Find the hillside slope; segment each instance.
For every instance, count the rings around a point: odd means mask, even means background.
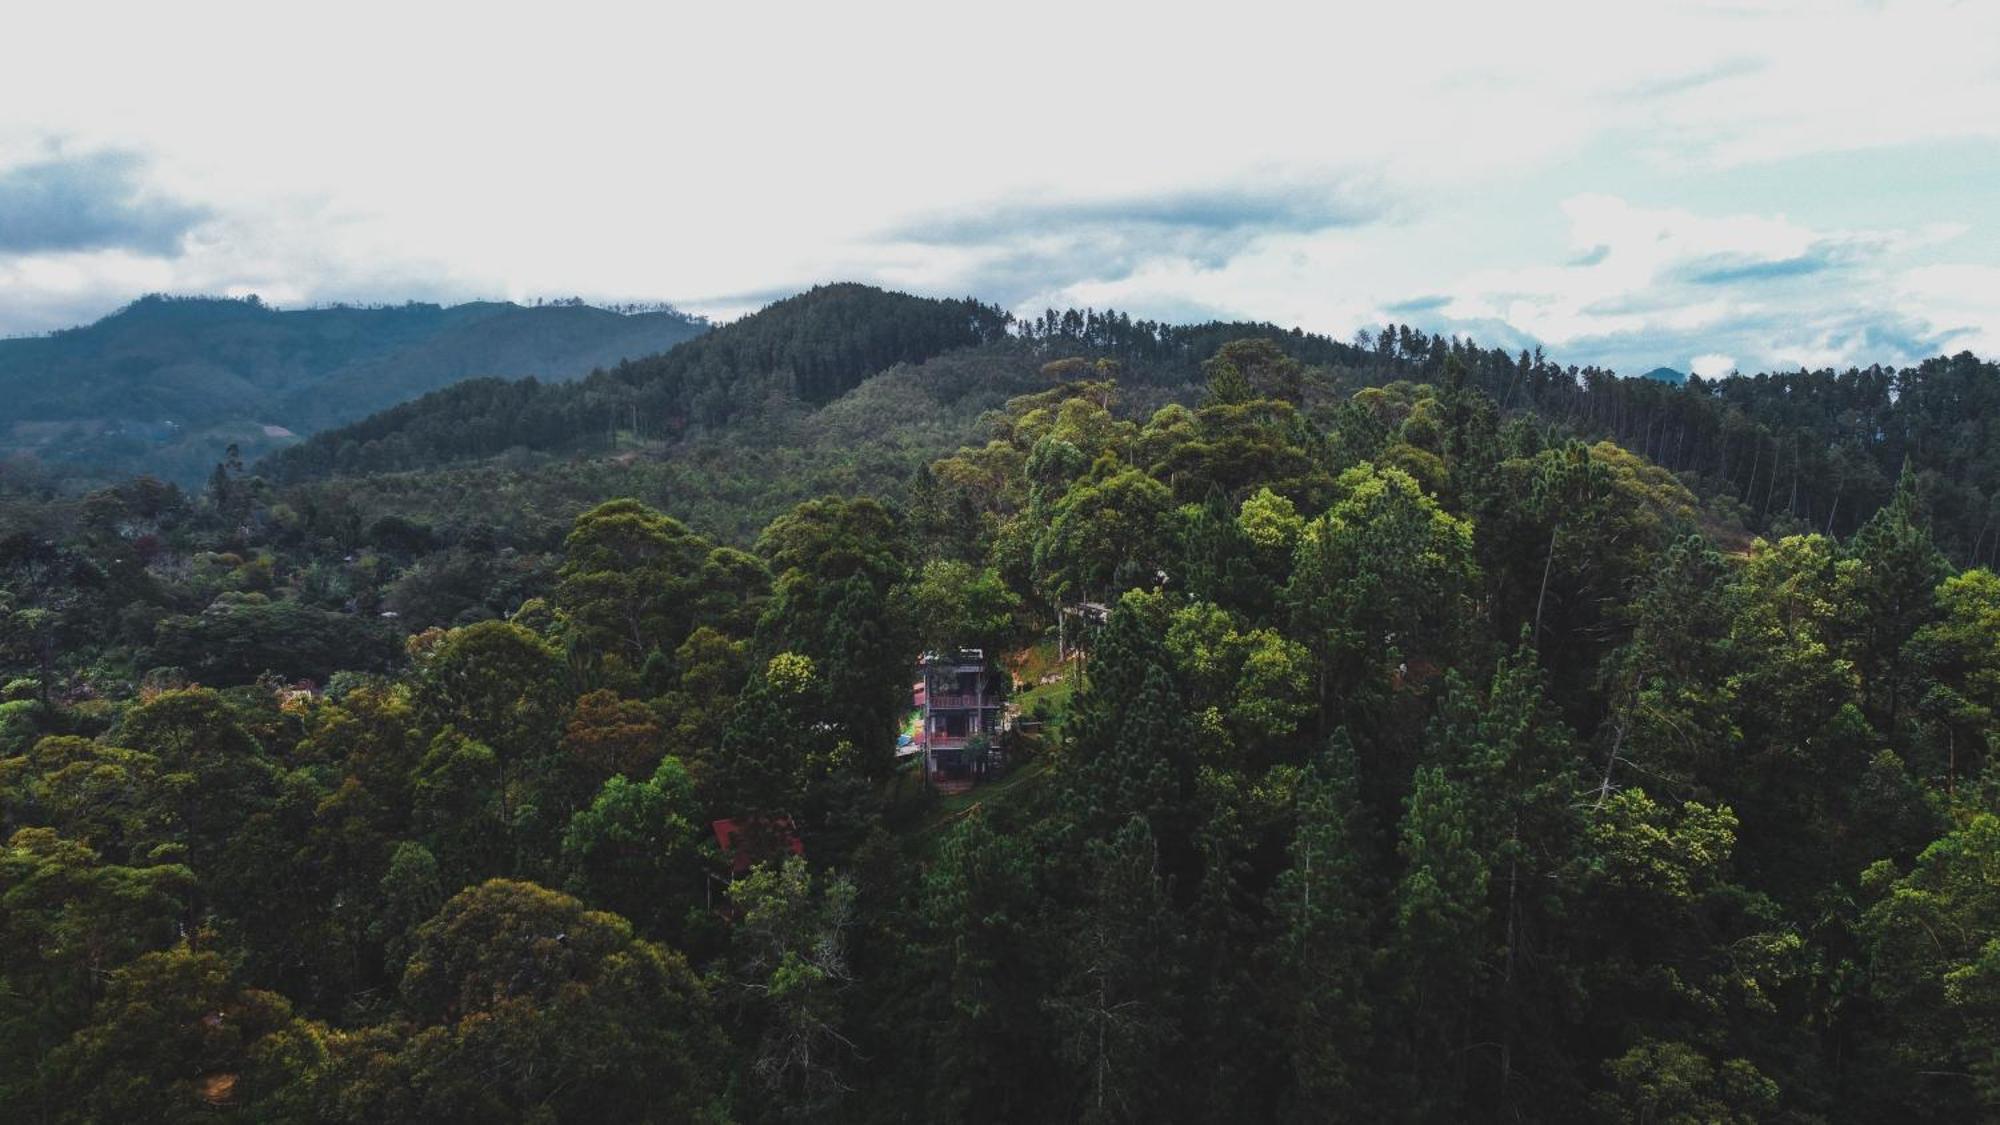
[[[571,385],[489,379],[461,383],[315,438],[268,460],[265,471],[283,480],[329,474],[422,468],[491,456],[514,448],[553,453],[606,445],[607,437],[628,429],[636,438],[658,440],[701,436],[790,407],[819,405],[836,399],[871,376],[900,363],[919,363],[947,352],[1002,340],[1009,321],[1001,310],[969,300],[928,299],[852,284],[824,286],[782,301],[657,357],[622,364]]]
[[[277,310],[252,300],[147,297],[91,325],[36,338],[0,341],[0,452],[28,452],[60,465],[198,479],[233,440],[250,456],[281,446],[301,434],[346,422],[451,383],[482,375],[571,379],[598,368],[665,350],[704,331],[705,323],[671,310],[625,315],[572,302],[533,308],[489,301],[448,307],[413,303],[395,307]]]
[[[1490,398],[1503,421],[1614,441],[1675,474],[1726,522],[1771,537],[1807,530],[1852,535],[1889,497],[1904,466],[1922,474],[1940,546],[1956,561],[2000,563],[2000,366],[1969,354],[1934,358],[1914,367],[1808,371],[1667,382],[1572,366],[1395,325],[1348,343],[1259,323],[1166,325],[1084,310],[1014,321],[973,302],[939,302],[857,286],[835,286],[794,297],[665,355],[562,386],[488,379],[463,383],[300,444],[260,467],[274,483],[450,468],[455,476],[504,453],[509,472],[538,463],[609,455],[623,465],[654,464],[677,508],[694,496],[763,494],[757,512],[797,491],[713,486],[771,479],[756,459],[777,457],[791,463],[779,480],[838,485],[847,468],[901,448],[912,466],[1002,397],[1061,379],[1096,377],[1109,360],[1119,382],[1120,415],[1141,420],[1166,401],[1197,402],[1203,362],[1230,339],[1265,338],[1304,369],[1303,406],[1324,427],[1341,411],[1365,410],[1389,426],[1434,394],[1440,404],[1475,390]],[[873,382],[899,363],[925,369]]]
[[[974,300],[937,300],[847,283],[823,286],[781,301],[670,353],[613,368],[570,386],[488,380],[459,384],[317,437],[265,462],[264,472],[281,480],[427,468],[474,461],[506,452],[563,453],[616,449],[624,437],[645,446],[729,436],[734,440],[765,443],[771,428],[837,402],[880,373],[962,351],[999,348],[1010,367],[1075,357],[1112,359],[1126,387],[1183,388],[1197,381],[1199,364],[1226,341],[1250,337],[1271,339],[1294,358],[1335,374],[1365,372],[1360,381],[1378,381],[1405,368],[1400,361],[1320,336],[1263,323],[1213,323],[1183,326],[1075,310],[1022,321]],[[878,424],[869,440],[884,440],[891,428]]]

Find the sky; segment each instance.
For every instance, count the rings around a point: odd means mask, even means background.
[[[1161,320],[1261,319],[1344,337],[1390,320],[1634,374],[1660,365],[1706,373],[1911,362],[1944,351],[2000,356],[2000,4],[1984,0],[1431,3],[1352,5],[1237,2],[1200,11],[1152,4],[535,4],[66,3],[13,7],[0,48],[0,334],[36,333],[96,319],[144,292],[258,295],[272,304],[581,296],[597,302],[666,301],[725,320],[821,281],[859,280],[930,295],[974,296],[1020,313],[1082,305]]]

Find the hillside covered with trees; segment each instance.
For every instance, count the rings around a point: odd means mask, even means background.
[[[350,421],[444,386],[478,376],[572,379],[625,360],[658,353],[701,333],[706,323],[668,308],[611,311],[570,300],[527,307],[501,302],[277,310],[259,301],[148,296],[91,325],[46,335],[0,341],[0,453],[32,454],[61,472],[112,475],[146,472],[189,484],[198,483],[231,443],[250,459],[315,431]]]
[[[198,493],[142,476],[81,495],[30,479],[0,479],[0,948],[0,1103],[23,1121],[1403,1121],[1754,1122],[1972,1121],[2000,1114],[2000,580],[1995,577],[1999,369],[1965,354],[1906,369],[1635,381],[1394,327],[1347,344],[1261,325],[1167,326],[1085,311],[1014,321],[990,307],[836,285],[575,383],[473,381],[320,435],[257,466],[222,464]],[[977,649],[1011,683],[1004,775],[952,794],[926,784],[905,750],[920,654]]]

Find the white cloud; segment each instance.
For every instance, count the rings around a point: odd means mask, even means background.
[[[1952,264],[1927,266],[1906,271],[1897,278],[1897,304],[1906,315],[1923,318],[1938,329],[1951,351],[1969,350],[1986,357],[2000,356],[2000,266]]]
[[[2000,5],[1933,2],[1407,4],[1315,9],[1255,0],[1200,24],[1161,19],[1153,8],[1029,2],[1000,11],[896,2],[837,6],[405,4],[360,0],[339,15],[253,3],[28,5],[8,15],[10,41],[35,44],[0,68],[0,173],[42,158],[52,137],[77,150],[147,153],[148,189],[211,214],[173,260],[94,252],[0,259],[0,331],[53,327],[118,305],[141,289],[261,293],[274,300],[557,295],[676,299],[698,309],[738,312],[764,294],[843,277],[1020,302],[1115,304],[1145,316],[1207,311],[1288,321],[1344,335],[1416,295],[1445,295],[1444,323],[1490,325],[1612,359],[1728,352],[1749,363],[1887,347],[1851,321],[1876,299],[1900,323],[1990,342],[1993,311],[1926,267],[2000,268],[1990,253],[1953,260],[1951,248],[2000,223],[2000,200],[1981,214],[1931,214],[1924,200],[1884,198],[1866,218],[1814,219],[1818,183],[1800,182],[1797,208],[1653,205],[1730,168],[1907,143],[2000,144]],[[1361,184],[1380,205],[1373,226],[1312,225],[1310,208],[1260,227],[1108,222],[1105,207],[1161,215],[1166,202],[1341,190]],[[977,240],[911,240],[910,225],[937,216],[1062,219]],[[1646,200],[1629,185],[1635,168],[1673,186]],[[1784,340],[1740,342],[1763,325]]]
[[[1453,298],[1440,309],[1442,327],[1500,322],[1549,345],[1553,355],[1631,372],[1692,354],[1697,372],[1911,362],[1947,345],[2000,354],[2000,269],[1985,266],[1921,265],[1922,256],[1947,252],[1962,230],[1936,225],[1922,229],[1819,229],[1780,215],[1739,214],[1705,215],[1678,208],[1647,208],[1618,197],[1586,193],[1560,204],[1569,226],[1563,245],[1546,248],[1543,265],[1492,267],[1442,282]]]
[[[1690,361],[1690,373],[1707,378],[1712,378],[1726,375],[1738,369],[1735,360],[1732,356],[1718,353],[1709,353],[1695,356]]]

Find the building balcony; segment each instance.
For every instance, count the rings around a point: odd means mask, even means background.
[[[983,696],[977,693],[936,692],[928,694],[928,704],[932,710],[996,708],[1000,706],[999,701],[991,696]]]

